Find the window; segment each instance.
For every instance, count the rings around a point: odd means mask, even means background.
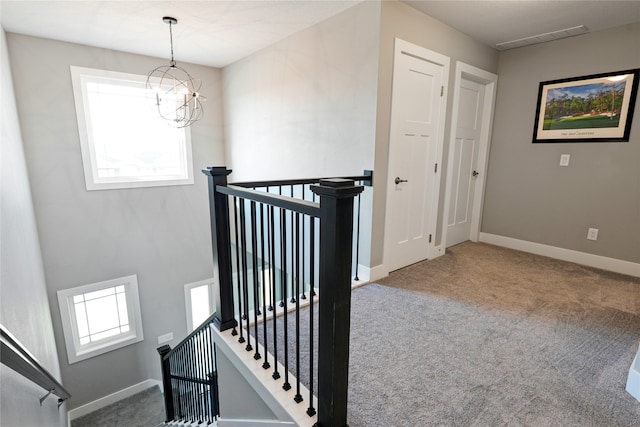
[[[137,275],[82,286],[57,292],[68,358],[70,364],[132,344],[143,340],[142,324],[138,296]]]
[[[84,170],[87,190],[194,184],[189,128],[176,128],[160,117],[147,96],[145,76],[71,66],[71,71]]]
[[[185,300],[187,321],[188,334],[203,323],[202,322],[212,315],[215,308],[213,292],[213,278],[185,285]]]

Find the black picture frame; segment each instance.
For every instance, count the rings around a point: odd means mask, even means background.
[[[640,68],[615,72],[598,74],[541,82],[539,87],[533,138],[533,143],[603,142],[628,142],[637,94],[640,75]]]

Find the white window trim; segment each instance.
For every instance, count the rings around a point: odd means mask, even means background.
[[[58,291],[57,294],[69,364],[71,364],[142,341],[143,337],[143,331],[138,290],[137,275],[124,277]],[[74,296],[103,289],[122,285],[125,286],[125,292],[127,303],[129,323],[130,327],[129,332],[111,337],[92,343],[84,345],[80,344],[76,322],[73,301]]]
[[[198,325],[193,325],[193,319],[191,295],[191,289],[207,285],[209,286],[209,305],[213,313],[215,309],[214,280],[215,279],[211,278],[187,284],[184,285],[185,301],[186,314],[187,328],[187,334],[191,333]]]
[[[147,76],[74,66],[70,66],[81,149],[86,187],[88,191],[97,190],[168,186],[194,184],[193,163],[190,129],[189,127],[184,128],[185,134],[187,177],[183,179],[163,178],[155,178],[151,179],[146,177],[139,178],[127,177],[123,179],[113,178],[98,178],[95,150],[88,129],[87,115],[88,111],[85,107],[88,103],[87,93],[83,88],[86,76],[94,76],[146,83]]]

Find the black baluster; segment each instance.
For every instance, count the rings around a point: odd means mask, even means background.
[[[236,297],[238,306],[238,320],[240,336],[238,340],[241,344],[245,341],[243,336],[241,320],[242,308],[242,301],[241,268],[239,250],[240,252],[240,244],[238,232],[239,225],[238,218],[238,200],[234,195],[233,199],[234,203],[234,227],[235,243],[236,275],[237,293]],[[231,334],[234,336],[238,334],[238,331],[234,328]]]
[[[240,205],[240,215],[241,227],[240,232],[243,251],[242,252],[242,264],[243,284],[244,306],[245,311],[241,318],[246,320],[246,336],[247,344],[245,348],[247,352],[252,350],[250,329],[249,308],[248,276],[247,261],[247,246],[245,212],[245,204],[243,199]]]
[[[269,252],[270,246],[271,248],[273,235],[268,232],[267,239],[267,252]],[[268,311],[273,311],[275,306],[273,301],[274,301],[273,297],[269,299]],[[267,228],[269,228],[269,216],[273,213],[268,206],[266,210],[267,214]],[[272,271],[275,267],[272,257],[269,257],[269,261],[268,265]],[[269,186],[265,187],[268,194],[270,191],[270,187]],[[266,254],[269,255],[269,253]],[[271,286],[270,289],[271,292]]]
[[[305,240],[305,236],[304,215],[302,218],[302,238],[301,236],[302,242],[302,271],[301,275],[302,285],[302,295],[299,297],[304,300],[307,298],[305,292],[305,243],[304,245]],[[302,184],[302,200],[306,199],[305,198],[305,186],[306,185]]]
[[[281,230],[280,234],[282,240],[283,236],[287,233],[284,233],[284,228],[282,218],[283,215],[285,215],[285,211],[282,209],[280,210],[281,226]],[[286,290],[286,287],[283,287],[284,280],[285,276],[284,271],[284,267],[282,267],[281,270],[281,291]],[[281,300],[279,304],[281,308],[285,306],[286,295],[286,292],[281,292]],[[278,185],[279,191],[279,195],[282,195],[282,185]],[[281,241],[281,249],[284,247]],[[281,254],[281,259],[282,257],[282,252]]]
[[[300,298],[296,298],[296,311],[295,320],[296,324],[295,328],[296,336],[296,341],[295,345],[296,349],[296,394],[293,400],[300,404],[303,399],[300,393],[300,316]],[[300,214],[296,212],[295,215],[295,222],[296,243],[295,254],[295,288],[296,296],[299,296],[300,292],[300,218]]]
[[[201,335],[202,331],[199,331],[194,338],[195,343],[196,363],[196,370],[197,374],[196,379],[203,379],[202,371],[203,365],[203,353],[201,343]],[[196,383],[196,388],[198,392],[197,396],[198,406],[198,420],[201,424],[204,419],[204,409],[202,401],[200,397],[201,395],[201,384]]]
[[[309,352],[310,363],[309,370],[309,406],[306,413],[311,417],[315,415],[316,411],[313,405],[314,375],[314,303],[315,263],[315,217],[309,217],[310,231],[310,246],[309,250],[310,254],[310,274],[309,309],[310,317],[309,336],[310,334],[309,343],[310,347]]]
[[[212,339],[213,357],[213,366],[212,387],[213,391],[212,393],[214,406],[214,421],[218,418],[220,414],[219,399],[219,394],[217,378],[217,352],[215,344]]]
[[[270,224],[269,224],[271,240],[270,239],[271,247],[270,249],[271,253],[271,270],[272,304],[274,308],[273,318],[273,331],[274,353],[274,370],[272,377],[277,380],[281,377],[278,371],[278,364],[277,319],[275,307],[277,295],[276,290],[276,272],[275,249],[275,210],[273,206],[270,206]]]
[[[187,381],[185,384],[187,397],[188,401],[187,408],[187,413],[186,415],[188,420],[193,421],[193,398],[190,385]],[[191,349],[188,340],[185,343],[185,378],[189,378],[191,371]]]
[[[285,362],[284,367],[284,380],[283,389],[288,390],[291,388],[288,378],[288,370],[289,372],[288,363],[288,310],[287,306],[286,285],[285,277],[287,269],[286,263],[287,259],[286,232],[286,213],[283,208],[281,211],[282,243],[282,250],[281,254],[282,262],[282,281],[284,309],[283,317],[284,325],[284,358]]]
[[[253,284],[254,328],[254,336],[256,343],[255,348],[254,359],[258,361],[261,357],[259,351],[258,340],[259,336],[258,329],[259,300],[258,295],[259,294],[258,285],[259,277],[257,255],[258,257],[257,236],[256,207],[256,202],[251,201],[250,206],[251,234],[252,259],[253,277]]]
[[[203,416],[202,421],[204,422],[208,421],[208,417],[210,409],[208,404],[207,393],[207,386],[206,382],[208,369],[207,339],[206,333],[206,328],[200,331],[200,350],[202,355],[201,359],[202,363],[201,368],[201,378],[203,381],[200,386],[201,390],[200,400],[203,411]]]
[[[196,358],[195,353],[195,345],[193,337],[190,341],[190,353],[189,362],[190,374],[190,378],[196,378],[196,366],[195,362]],[[198,416],[197,405],[197,388],[195,387],[196,383],[192,381],[191,387],[192,405],[192,413],[191,417],[193,421],[197,421]]]
[[[266,280],[265,249],[265,244],[268,244],[268,238],[265,242],[265,231],[264,224],[266,220],[265,215],[264,204],[260,203],[260,219],[261,217],[260,225],[261,247],[262,269],[262,284],[263,320],[262,324],[263,334],[263,346],[265,355],[262,367],[267,370],[270,366],[268,359],[267,325],[267,313]]]
[[[361,194],[358,194],[357,198],[358,202],[357,206],[356,227],[356,234],[355,238],[356,242],[356,246],[355,269],[355,275],[354,280],[359,281],[358,273],[359,265],[359,251],[360,243],[359,239],[360,235],[360,222],[361,200]]]
[[[290,302],[295,303],[298,296],[295,292],[295,285],[294,281],[297,279],[294,276],[295,272],[293,270],[289,273],[289,277],[291,277],[291,297]],[[291,211],[290,221],[291,229],[291,251],[295,250],[294,249],[294,232],[293,234],[294,226],[294,213],[295,212]],[[294,198],[294,185],[290,185],[291,193],[291,198]],[[291,253],[292,263],[293,268],[293,253]]]

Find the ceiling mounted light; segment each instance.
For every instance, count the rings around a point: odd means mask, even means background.
[[[171,49],[171,60],[169,65],[157,67],[148,74],[146,85],[149,97],[157,109],[160,116],[174,126],[180,128],[189,126],[203,117],[202,101],[207,99],[199,93],[201,82],[193,78],[184,68],[177,66],[174,60],[172,26],[177,24],[177,19],[170,17],[163,17],[163,22],[169,24]]]

